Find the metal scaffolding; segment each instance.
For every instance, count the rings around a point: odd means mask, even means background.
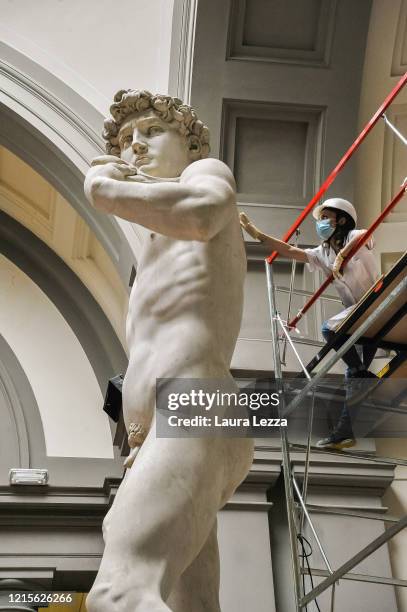
[[[407,586],[407,581],[385,577],[375,577],[349,573],[350,570],[407,526],[407,515],[399,519],[392,518],[388,521],[393,523],[384,533],[334,571],[331,566],[310,516],[311,507],[307,508],[308,477],[311,461],[311,454],[315,449],[311,445],[311,439],[314,409],[312,404],[309,416],[306,445],[290,445],[288,438],[287,428],[281,427],[282,453],[282,462],[286,500],[286,505],[291,551],[296,607],[296,612],[301,612],[307,604],[328,588],[332,586],[331,611],[334,611],[334,595],[335,583],[339,578],[399,586]],[[288,405],[284,406],[284,392],[280,408],[282,417],[286,418],[296,410],[317,384],[331,369],[337,362],[363,335],[368,328],[380,319],[384,312],[389,308],[403,295],[407,295],[407,278],[403,278],[382,302],[365,320],[339,349],[328,359],[326,363],[312,378],[304,365],[307,383]],[[312,570],[313,575],[327,576],[319,585],[307,593],[302,593],[301,576],[308,571],[300,566],[298,542],[304,520],[308,523],[327,568],[325,574],[318,570]],[[277,384],[283,392],[283,384],[279,339],[279,325],[287,332],[276,306],[272,267],[267,261],[266,268],[275,369]],[[303,485],[301,490],[292,473],[292,463],[289,450],[305,450],[305,465]],[[346,455],[372,461],[402,465],[407,465],[407,460],[375,457],[361,453],[353,454],[347,451]],[[382,516],[378,517],[366,513],[365,518],[387,520]],[[335,454],[345,455],[340,451],[334,451]],[[341,514],[351,515],[349,510]],[[324,453],[332,451],[323,450]],[[326,507],[325,512],[330,511]],[[299,500],[297,505],[295,499]]]
[[[311,453],[321,452],[396,465],[407,465],[407,460],[374,456],[365,453],[312,448],[311,440],[315,410],[315,388],[322,379],[351,347],[360,342],[378,342],[382,337],[384,346],[391,347],[391,342],[386,341],[386,336],[394,325],[398,324],[406,313],[407,277],[407,254],[399,260],[392,271],[375,284],[370,293],[362,298],[360,308],[356,307],[341,327],[341,331],[306,367],[290,336],[290,331],[333,279],[330,277],[307,303],[293,320],[288,323],[289,313],[283,322],[276,303],[276,291],[282,289],[275,286],[272,263],[278,254],[272,253],[265,261],[274,364],[277,389],[281,393],[280,416],[286,418],[301,407],[304,401],[311,396],[305,444],[290,444],[286,427],[281,427],[282,470],[284,482],[286,515],[290,543],[294,588],[295,612],[301,612],[324,591],[331,588],[330,611],[335,612],[335,587],[339,579],[353,580],[395,586],[407,586],[407,580],[352,573],[352,569],[407,526],[407,515],[401,518],[391,517],[307,503],[309,475],[312,458]],[[337,569],[333,569],[311,517],[314,511],[345,516],[355,516],[388,522],[389,526],[385,531]],[[407,140],[391,125],[384,112],[407,82],[407,72],[386,99],[297,220],[283,238],[286,243],[298,230],[299,225],[312,210],[354,152],[379,119],[383,118],[394,134],[407,144]],[[300,364],[301,374],[306,380],[301,390],[286,404],[282,366],[285,362],[285,353],[289,345]],[[299,548],[305,523],[308,525],[327,569],[305,568],[304,553],[301,561]],[[365,242],[405,193],[405,183],[347,257],[347,262]],[[397,346],[397,355],[380,374],[383,378],[390,376],[402,365],[406,363],[407,353],[403,348],[407,343],[406,339]],[[301,488],[293,475],[293,464],[290,451],[303,451],[305,455],[304,477]],[[303,577],[308,574],[325,578],[316,586],[306,593]],[[295,266],[293,266],[289,291],[289,308],[294,290]],[[365,336],[375,325],[380,327],[370,339]],[[335,349],[334,353],[327,359],[330,349]],[[283,339],[283,349],[279,347]],[[318,364],[319,370],[313,373]],[[385,318],[385,324],[379,324]]]

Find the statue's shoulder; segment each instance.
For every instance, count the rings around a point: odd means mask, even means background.
[[[183,172],[181,176],[181,180],[187,180],[191,178],[197,178],[200,176],[220,178],[227,181],[234,190],[236,190],[236,184],[232,173],[228,166],[223,162],[214,158],[204,158],[191,163]]]

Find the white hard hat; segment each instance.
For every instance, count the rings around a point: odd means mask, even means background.
[[[319,219],[321,213],[323,209],[327,208],[339,210],[345,212],[352,218],[356,226],[357,220],[357,214],[355,209],[353,205],[348,201],[344,199],[340,198],[332,198],[325,201],[314,209],[312,214],[315,219]]]

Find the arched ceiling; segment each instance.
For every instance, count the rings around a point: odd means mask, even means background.
[[[59,256],[75,273],[90,291],[107,316],[120,340],[124,346],[125,314],[127,310],[128,294],[108,254],[87,224],[74,209],[47,181],[28,165],[7,149],[0,146],[0,209],[18,221],[37,236]]]

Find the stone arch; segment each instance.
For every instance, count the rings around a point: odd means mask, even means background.
[[[0,144],[20,158],[51,184],[84,220],[101,244],[119,275],[124,287],[128,289],[133,270],[141,247],[141,237],[137,227],[114,217],[108,217],[97,212],[87,202],[83,193],[83,180],[92,158],[103,153],[102,140],[99,135],[103,122],[103,116],[86,98],[19,51],[1,41],[2,55],[0,67]],[[1,212],[1,253],[30,277],[54,304],[66,320],[78,339],[94,372],[102,394],[104,394],[108,378],[126,368],[127,358],[113,327],[97,301],[78,277],[50,248],[27,228],[5,213]],[[114,459],[100,458],[46,456],[46,447],[40,453],[41,444],[34,444],[37,453],[45,457],[32,460],[40,467],[48,467],[52,472],[53,484],[64,483],[79,484],[102,482],[106,475],[116,476],[121,474],[121,460],[114,448]],[[27,466],[32,456],[21,416],[19,420],[21,466]],[[42,431],[41,416],[30,413],[28,426],[32,429],[34,421]],[[11,416],[12,427],[16,428],[16,416]],[[16,404],[14,396],[7,409]],[[2,482],[6,472],[2,470]]]
[[[109,321],[99,305],[84,285],[66,264],[46,245],[26,228],[0,210],[0,252],[30,277],[57,307],[79,340],[94,371],[102,392],[104,394],[108,378],[126,369],[127,362],[126,355]]]
[[[81,349],[84,358],[88,363],[89,373],[96,381],[90,384],[100,388],[98,406],[92,403],[89,407],[92,411],[101,409],[101,402],[106,390],[108,379],[120,372],[124,372],[127,366],[127,356],[109,320],[91,293],[69,267],[46,245],[26,228],[0,210],[0,254],[22,271],[44,294],[62,316]],[[0,482],[6,477],[9,467],[46,467],[50,462],[48,456],[50,439],[55,449],[58,438],[49,438],[49,432],[56,426],[55,415],[49,422],[50,414],[45,410],[47,422],[43,422],[43,408],[39,411],[31,383],[12,347],[3,338],[0,344],[0,411],[2,415],[1,468]],[[87,411],[88,404],[84,403],[81,383],[69,376],[72,399],[77,392],[78,401],[70,404],[72,415],[67,421],[80,428],[80,405]],[[49,378],[40,384],[56,388],[59,373],[55,379],[53,372],[54,362],[50,362]],[[55,362],[55,373],[61,372],[64,363]],[[95,423],[95,432],[99,432],[100,416]],[[25,326],[24,320],[19,320],[21,325]],[[46,444],[43,437],[47,431]],[[107,435],[101,431],[102,437]],[[46,319],[44,324],[47,329]]]
[[[103,115],[70,87],[18,51],[4,44],[4,55],[9,61],[0,60],[0,143],[19,157],[45,178],[66,199],[88,224],[109,255],[124,283],[128,287],[132,269],[140,251],[142,235],[137,227],[117,218],[100,214],[87,203],[83,193],[83,180],[92,158],[103,153],[103,143],[99,134],[103,124]]]
[[[2,449],[0,464],[0,469],[4,476],[9,468],[31,468],[41,466],[46,455],[45,438],[37,402],[30,383],[18,359],[5,339],[0,334],[0,400],[1,438],[0,442]]]

